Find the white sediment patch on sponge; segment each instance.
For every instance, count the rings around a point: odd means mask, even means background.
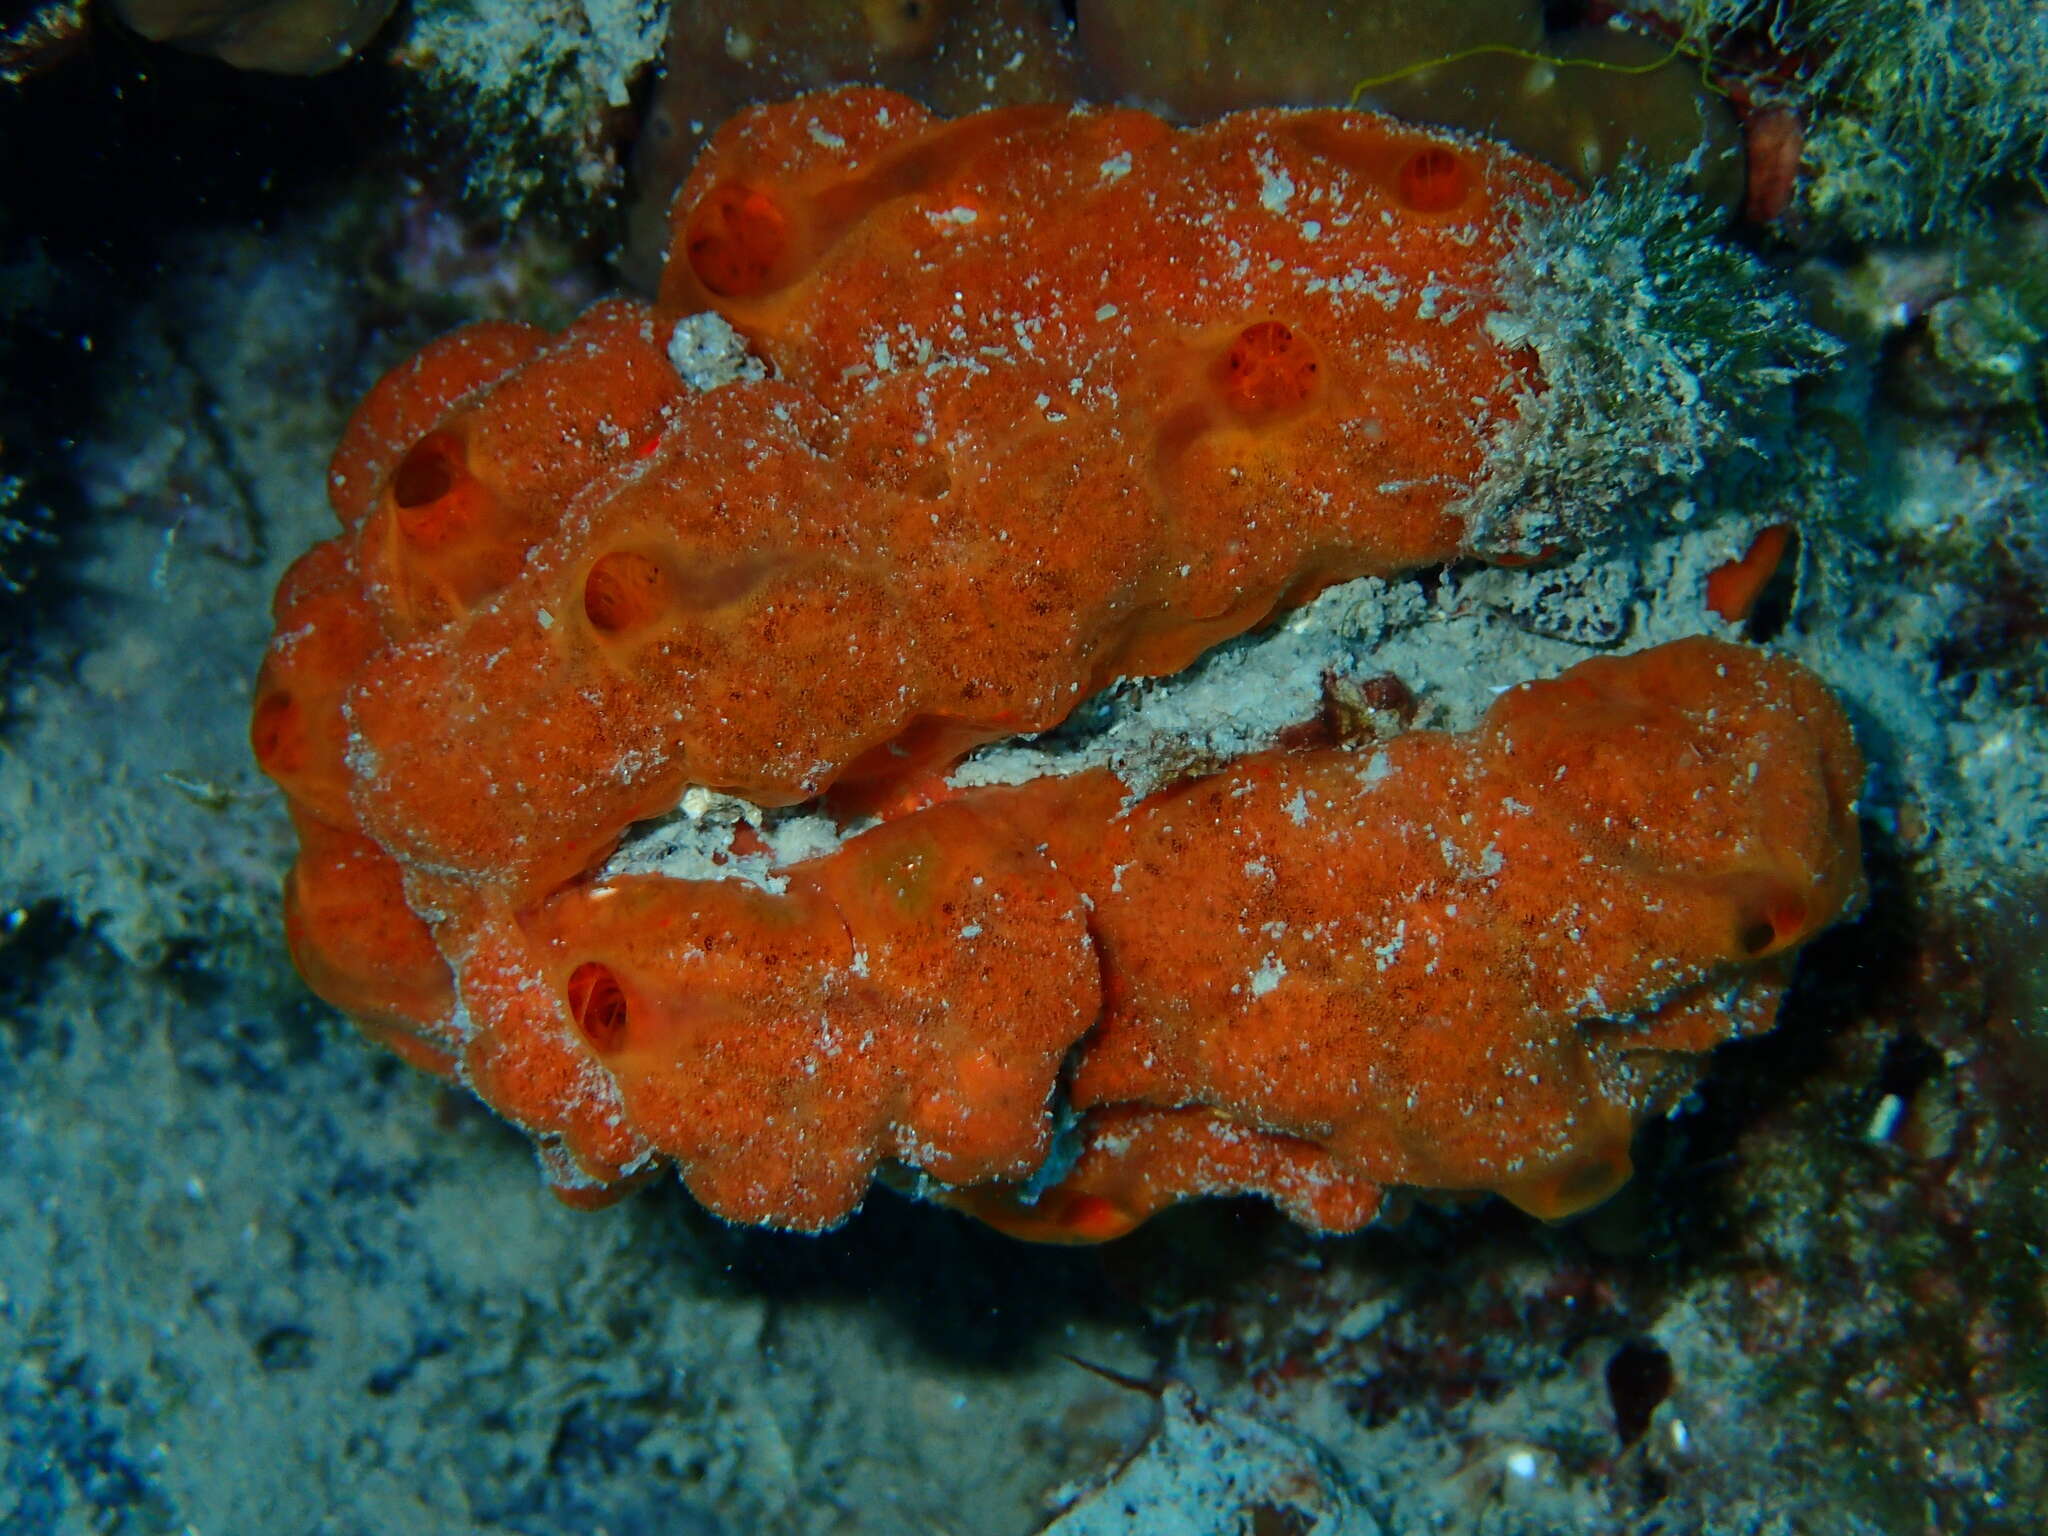
[[[777,895],[787,891],[788,881],[781,870],[835,852],[845,839],[863,828],[861,823],[844,828],[817,807],[770,811],[738,797],[692,786],[672,813],[635,824],[600,870],[599,881],[625,875],[654,874],[685,880],[736,880]],[[734,842],[742,825],[751,828],[760,851],[735,853]]]
[[[767,371],[764,363],[748,351],[746,342],[722,316],[712,311],[684,317],[673,326],[666,348],[667,356],[685,385],[702,392],[734,382],[765,379]]]

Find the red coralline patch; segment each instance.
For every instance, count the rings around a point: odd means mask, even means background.
[[[1517,203],[1563,194],[1553,175],[1508,153],[1347,112],[1249,113],[1179,133],[1143,113],[1015,108],[943,123],[889,92],[850,90],[747,113],[719,135],[677,202],[672,258],[658,303],[605,302],[559,336],[512,324],[477,325],[431,345],[370,392],[336,451],[329,488],[343,530],[287,573],[255,706],[253,749],[290,798],[302,843],[286,897],[289,940],[308,982],[421,1067],[460,1079],[534,1136],[564,1198],[587,1204],[665,1162],[727,1218],[813,1229],[844,1218],[879,1164],[914,1167],[1027,1236],[1104,1238],[1182,1194],[1259,1189],[1321,1227],[1369,1220],[1382,1182],[1494,1189],[1547,1213],[1595,1199],[1625,1172],[1628,1130],[1692,1052],[1767,1021],[1788,948],[1838,914],[1853,892],[1853,751],[1825,694],[1797,669],[1722,646],[1597,665],[1505,697],[1480,734],[1268,755],[1137,804],[1107,775],[948,797],[940,772],[976,744],[1050,726],[1115,677],[1165,673],[1334,582],[1461,554],[1459,502],[1527,381],[1486,329]],[[892,815],[833,853],[749,881],[606,872],[619,840],[697,785],[780,806],[834,793]],[[716,314],[762,364],[723,382],[685,375],[683,320]],[[1065,1145],[1052,1140],[1063,1070],[1082,1119]],[[1432,1006],[1464,1022],[1429,1036]]]

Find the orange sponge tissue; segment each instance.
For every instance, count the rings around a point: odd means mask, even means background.
[[[921,1170],[982,1216],[1029,1237],[1100,1239],[1186,1194],[1257,1189],[1325,1228],[1369,1220],[1382,1183],[1495,1190],[1548,1215],[1589,1202],[1624,1176],[1629,1129],[1683,1079],[1686,1055],[1768,1022],[1789,950],[1854,899],[1854,749],[1828,696],[1797,667],[1700,641],[1507,694],[1476,735],[1264,755],[1136,803],[1106,774],[954,796],[751,881],[606,871],[621,836],[698,786],[791,805],[833,787],[878,804],[984,741],[1049,726],[1115,676],[1164,673],[1333,582],[1455,557],[1490,437],[1532,382],[1485,327],[1518,203],[1567,194],[1532,162],[1351,112],[1249,113],[1178,133],[1142,113],[1013,108],[942,124],[893,94],[855,89],[748,113],[720,134],[677,202],[675,248],[658,303],[604,303],[558,338],[519,324],[476,325],[432,345],[372,390],[337,450],[329,486],[343,529],[286,575],[255,707],[253,749],[290,799],[302,846],[285,895],[288,939],[308,983],[413,1062],[464,1082],[535,1136],[558,1191],[587,1202],[667,1163],[728,1218],[814,1229],[845,1218],[879,1165]]]

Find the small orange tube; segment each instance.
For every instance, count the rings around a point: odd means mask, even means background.
[[[1706,599],[1708,608],[1724,620],[1732,623],[1746,620],[1787,553],[1793,531],[1790,523],[1775,523],[1758,532],[1743,555],[1716,567],[1706,578]]]

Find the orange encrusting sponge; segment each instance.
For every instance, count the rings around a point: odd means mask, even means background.
[[[961,793],[779,872],[780,891],[741,881],[604,873],[463,936],[462,996],[480,1027],[463,1058],[466,1076],[491,1103],[550,1143],[560,1184],[595,1191],[657,1163],[674,1163],[697,1197],[727,1219],[815,1230],[846,1218],[881,1163],[917,1169],[986,1221],[1037,1240],[1102,1240],[1189,1195],[1257,1191],[1315,1228],[1347,1230],[1372,1218],[1384,1184],[1495,1192],[1550,1218],[1596,1203],[1627,1177],[1633,1127],[1689,1083],[1693,1055],[1770,1025],[1793,949],[1846,912],[1861,891],[1853,804],[1862,769],[1838,706],[1797,665],[1719,641],[1694,639],[1508,692],[1471,734],[1412,733],[1379,746],[1270,751],[1126,806],[1127,789],[1107,772]],[[1053,1106],[1062,1079],[1079,1124],[1056,1148]],[[1023,1192],[1050,1155],[1064,1172],[1033,1200]]]
[[[266,676],[259,709],[348,710],[350,814],[416,877],[527,904],[586,869],[621,831],[701,784],[773,805],[945,763],[983,741],[1048,727],[1116,676],[1164,673],[1335,581],[1454,558],[1466,531],[1452,511],[1526,383],[1485,327],[1519,206],[1568,193],[1550,172],[1505,150],[1346,112],[1258,112],[1179,132],[1140,112],[1015,108],[943,123],[893,93],[856,88],[746,113],[720,133],[677,204],[675,250],[658,304],[607,301],[559,336],[495,322],[440,340],[378,384],[345,435],[329,481],[344,531],[329,547],[376,632],[348,673],[309,681],[317,700]],[[676,322],[709,311],[730,322],[771,374],[701,391],[684,382],[667,353]],[[1416,181],[1417,158],[1457,168]]]
[[[1015,108],[941,123],[895,94],[856,88],[748,112],[720,133],[676,205],[676,244],[658,302],[606,301],[559,335],[496,322],[438,340],[375,386],[336,449],[328,490],[343,529],[285,576],[252,718],[252,750],[290,800],[302,847],[286,893],[289,942],[308,983],[417,1065],[461,1080],[535,1136],[558,1191],[588,1204],[669,1162],[730,1218],[814,1229],[844,1217],[878,1165],[919,1168],[1001,1223],[1040,1237],[1107,1237],[1179,1194],[1259,1188],[1319,1226],[1356,1226],[1388,1181],[1499,1189],[1537,1210],[1563,1210],[1610,1186],[1672,1056],[1767,1020],[1787,944],[1833,918],[1853,883],[1853,829],[1781,794],[1854,762],[1826,697],[1796,669],[1727,652],[1727,683],[1688,678],[1679,704],[1589,721],[1616,770],[1756,718],[1759,822],[1650,855],[1564,817],[1474,844],[1547,872],[1498,870],[1433,910],[1445,874],[1398,821],[1436,793],[1476,798],[1524,775],[1485,742],[1386,747],[1403,791],[1382,799],[1357,753],[1271,754],[1118,815],[1125,787],[1105,776],[934,800],[941,770],[978,743],[1050,726],[1117,676],[1165,673],[1333,582],[1464,554],[1459,504],[1530,383],[1530,359],[1488,333],[1521,206],[1569,193],[1550,172],[1503,149],[1348,112],[1253,112],[1179,132],[1140,112]],[[828,790],[896,816],[835,854],[753,884],[601,872],[633,823],[672,812],[692,785],[790,805]],[[1645,770],[1636,840],[1704,813],[1666,797],[1691,760]],[[1488,1018],[1497,1043],[1461,1032],[1439,1053],[1413,1021],[1440,992]],[[690,349],[716,342],[741,337],[754,366],[705,376]],[[1601,898],[1671,868],[1654,919]],[[1249,883],[1262,837],[1293,873],[1279,895]],[[1547,900],[1571,890],[1593,939],[1564,943]],[[1082,1120],[1056,1143],[1050,1098],[1064,1070]],[[1800,741],[1769,699],[1783,692],[1820,711]],[[1702,689],[1724,709],[1709,731],[1691,711]],[[1727,924],[1769,941],[1726,955]],[[1358,937],[1387,961],[1324,950]]]
[[[1381,1184],[1491,1191],[1550,1219],[1596,1204],[1627,1179],[1633,1126],[1691,1080],[1690,1056],[1769,1026],[1796,947],[1847,912],[1861,894],[1855,803],[1863,769],[1840,708],[1798,665],[1725,643],[1690,639],[1621,659],[1596,659],[1504,694],[1469,735],[1413,732],[1373,749],[1262,754],[1142,802],[1101,829],[1050,818],[1038,834],[1088,893],[1109,997],[1072,1070],[1071,1102],[1085,1112],[1078,1161],[1052,1193],[1062,1203],[1086,1197],[1089,1239],[1132,1224],[1188,1194],[1258,1191],[1310,1226],[1348,1229],[1371,1217]],[[998,1224],[1036,1213],[982,1194],[975,1209]]]

